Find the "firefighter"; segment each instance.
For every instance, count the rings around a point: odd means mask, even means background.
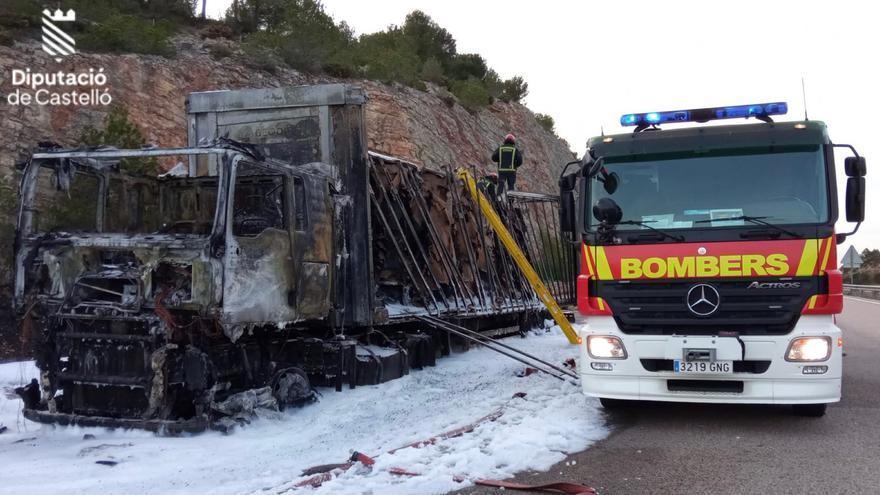
[[[498,173],[500,181],[499,188],[499,193],[503,193],[509,190],[514,190],[516,181],[516,175],[517,169],[523,164],[523,156],[521,151],[516,147],[515,136],[511,133],[506,135],[503,144],[496,148],[492,156],[492,161],[498,165]]]
[[[498,174],[494,172],[490,172],[479,180],[477,183],[477,187],[490,199],[492,200],[496,199],[497,190],[498,182]]]

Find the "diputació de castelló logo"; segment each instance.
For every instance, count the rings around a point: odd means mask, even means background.
[[[91,68],[79,71],[39,71],[26,67],[12,69],[11,79],[13,91],[6,95],[7,104],[14,106],[38,105],[51,106],[106,106],[111,104],[113,100],[107,85],[107,78],[103,68]],[[45,8],[42,12],[42,51],[51,56],[58,63],[76,53],[76,43],[74,37],[62,28],[76,21],[76,14],[73,9],[52,11]]]

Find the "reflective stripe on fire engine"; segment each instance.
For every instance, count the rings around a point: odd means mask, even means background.
[[[796,276],[810,276],[814,274],[815,269],[818,257],[819,247],[821,241],[818,239],[807,239],[805,242],[804,247],[799,264],[797,269]]]
[[[594,271],[592,267],[592,263],[591,259],[590,248],[591,246],[584,244],[584,256],[586,264],[587,271],[587,275],[592,277],[594,275]]]
[[[824,240],[825,247],[822,264],[819,273],[820,275],[824,275],[828,265],[829,256],[831,249],[832,238],[828,236],[828,238]]]
[[[595,271],[595,275],[598,280],[612,280],[613,278],[609,262],[607,258],[604,246],[591,246],[590,249],[594,263]]]

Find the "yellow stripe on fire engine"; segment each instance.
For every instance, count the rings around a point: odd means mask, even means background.
[[[600,280],[612,280],[612,275],[610,266],[603,246],[598,246],[596,249],[596,259],[595,259],[598,278]]]
[[[814,295],[809,298],[808,307],[809,309],[813,309],[815,305],[818,298],[818,296],[816,295]]]
[[[797,269],[796,276],[812,276],[817,262],[819,249],[820,239],[806,239],[804,249]]]
[[[830,253],[832,245],[832,238],[828,237],[824,242],[825,246],[824,255],[819,274],[824,275],[827,268]]]
[[[584,253],[587,265],[587,273],[590,277],[594,275],[593,264],[591,257],[591,249],[594,249],[590,246],[584,245]]]

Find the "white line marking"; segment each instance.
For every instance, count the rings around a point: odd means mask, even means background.
[[[880,301],[865,299],[857,297],[846,295],[848,296],[843,296],[847,299],[863,302],[876,305],[880,305]]]

